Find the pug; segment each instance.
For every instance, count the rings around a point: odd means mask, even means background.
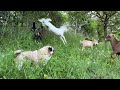
[[[29,51],[17,50],[14,52],[15,56],[15,61],[16,65],[20,68],[23,66],[24,61],[31,61],[35,63],[35,64],[40,63],[44,63],[45,66],[47,63],[51,58],[54,53],[54,48],[53,47],[48,45],[49,46],[45,46],[37,50],[33,51]]]

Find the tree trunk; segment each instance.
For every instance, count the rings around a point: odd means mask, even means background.
[[[76,19],[75,26],[75,34],[77,34],[77,21]]]
[[[102,41],[100,35],[101,37],[101,32],[98,30],[97,29],[98,39],[99,41],[98,42]]]
[[[105,38],[107,34],[107,27],[108,21],[106,19],[104,22],[104,37],[105,47],[105,51],[107,47],[107,44],[105,40]]]

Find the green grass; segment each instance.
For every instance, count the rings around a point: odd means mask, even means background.
[[[112,59],[110,58],[111,48],[110,43],[107,43],[107,48],[105,49],[104,45],[104,41],[97,46],[93,47],[93,49],[89,48],[87,48],[82,51],[82,47],[80,43],[79,42],[85,38],[80,34],[75,35],[73,32],[69,32],[65,33],[66,41],[67,39],[68,44],[66,45],[63,44],[59,37],[50,32],[46,33],[46,35],[43,40],[43,42],[37,43],[33,40],[32,39],[32,32],[26,28],[17,28],[14,30],[11,28],[7,28],[5,31],[4,29],[5,35],[1,36],[0,41],[0,78],[3,79],[50,79],[99,79],[116,79],[120,78],[120,62],[119,58]],[[14,53],[13,55],[14,50],[18,49],[29,50],[36,50],[46,45],[51,45],[55,48],[55,52],[53,56],[49,62],[46,66],[39,65],[33,66],[35,65],[30,65],[30,63],[26,63],[21,70],[19,70],[15,67],[14,60]],[[43,76],[47,75],[46,76],[46,77]]]

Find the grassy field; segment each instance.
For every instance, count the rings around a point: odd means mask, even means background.
[[[110,58],[111,48],[110,43],[106,43],[108,47],[105,50],[104,43],[105,42],[101,42],[98,46],[93,47],[93,49],[89,48],[87,48],[83,51],[82,52],[82,47],[80,43],[79,42],[85,38],[80,34],[75,35],[73,32],[69,32],[65,33],[66,41],[67,39],[68,44],[66,45],[63,44],[59,37],[58,37],[52,33],[48,32],[41,43],[36,43],[32,38],[32,33],[29,29],[25,28],[17,28],[14,30],[11,28],[5,28],[4,33],[2,32],[1,31],[0,42],[0,78],[3,79],[116,79],[120,78],[120,63],[119,58],[112,59]],[[55,52],[49,63],[46,66],[38,65],[35,66],[28,63],[25,64],[21,70],[19,70],[15,67],[14,60],[14,53],[13,55],[14,50],[20,49],[27,50],[36,50],[46,45],[51,45],[55,48]]]

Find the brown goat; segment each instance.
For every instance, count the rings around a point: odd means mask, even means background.
[[[112,34],[109,34],[111,35],[107,35],[105,38],[105,41],[110,41],[112,49],[111,58],[113,54],[120,55],[120,41],[118,41],[118,40],[114,38]]]

